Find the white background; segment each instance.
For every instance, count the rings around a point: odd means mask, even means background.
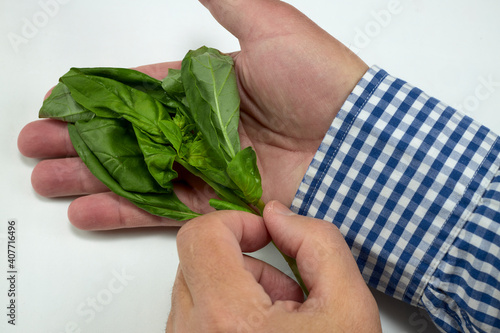
[[[206,45],[228,52],[239,49],[237,41],[214,21],[207,10],[195,0],[159,0],[141,1],[119,0],[58,0],[57,7],[45,5],[54,1],[32,0],[14,1],[0,0],[0,321],[0,332],[163,332],[170,305],[170,292],[177,266],[175,242],[176,230],[164,228],[105,232],[86,232],[75,229],[67,220],[66,212],[70,199],[45,199],[33,192],[30,182],[30,173],[37,161],[22,157],[17,150],[17,136],[23,125],[36,119],[44,95],[71,66],[86,67],[101,66],[128,67],[183,58],[187,50]],[[352,48],[370,65],[376,64],[453,106],[460,108],[500,133],[500,65],[499,0],[468,1],[462,0],[419,0],[399,2],[399,10],[383,20],[376,14],[388,9],[390,0],[289,0],[327,31]],[[436,332],[429,319],[419,310],[375,292],[380,309],[385,332]],[[12,218],[18,219],[18,293],[16,326],[7,325],[7,241],[7,221]],[[267,248],[257,255],[281,267],[286,267],[273,249]],[[96,298],[105,304],[94,311],[89,303]],[[24,38],[22,43],[15,43],[13,38]]]

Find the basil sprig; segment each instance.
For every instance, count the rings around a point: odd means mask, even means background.
[[[204,47],[188,52],[183,61],[181,70],[172,69],[162,82],[136,70],[117,68],[72,68],[63,76],[39,112],[40,117],[67,121],[71,140],[78,154],[93,174],[113,192],[126,198],[139,207],[153,214],[178,220],[186,220],[199,216],[179,200],[173,190],[173,182],[178,176],[173,163],[178,163],[193,174],[201,178],[215,190],[221,200],[211,200],[210,204],[217,209],[234,209],[251,212],[263,208],[261,179],[254,150],[250,146],[241,151],[238,130],[240,100],[232,58],[210,48]]]

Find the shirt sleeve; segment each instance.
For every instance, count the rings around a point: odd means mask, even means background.
[[[381,69],[373,66],[364,76],[355,88],[332,123],[304,177],[292,204],[292,209],[297,213],[333,222],[341,231],[350,247],[364,278],[370,286],[396,298],[426,309],[440,329],[447,332],[500,332],[500,143],[497,135],[470,118]]]

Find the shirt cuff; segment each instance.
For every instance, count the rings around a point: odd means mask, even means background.
[[[421,299],[436,271],[474,211],[499,168],[500,143],[496,135],[483,126],[402,80],[393,77],[383,70],[373,66],[364,76],[350,95],[333,122],[307,171],[292,203],[292,209],[297,213],[333,222],[340,230],[351,248],[363,276],[369,285],[385,293],[414,305],[422,305]]]

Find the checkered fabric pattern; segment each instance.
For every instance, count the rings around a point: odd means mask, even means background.
[[[333,222],[345,236],[363,276],[369,285],[387,294],[417,306],[426,308],[440,329],[447,332],[500,332],[500,142],[497,136],[485,127],[403,81],[393,77],[383,70],[373,66],[365,75],[355,88],[333,122],[303,179],[292,205],[295,212]]]

